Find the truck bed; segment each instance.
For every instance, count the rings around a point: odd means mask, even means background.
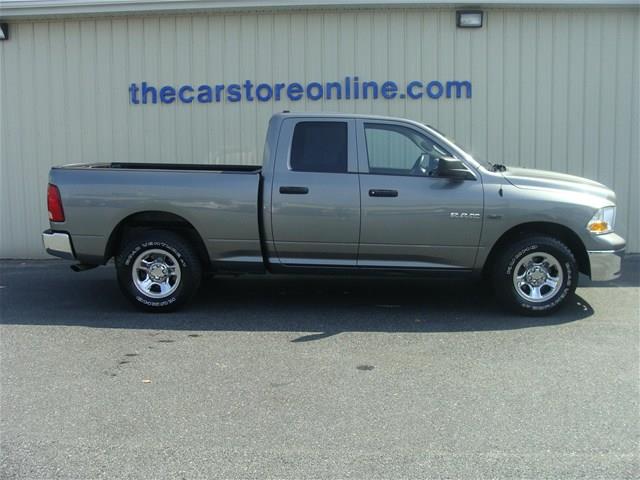
[[[123,221],[129,221],[134,215],[171,216],[172,220],[180,219],[193,227],[200,236],[212,262],[236,264],[250,263],[262,265],[262,256],[260,240],[258,203],[261,166],[223,165],[123,163],[113,163],[68,165],[52,168],[49,181],[59,188],[66,216],[65,223],[52,224],[53,229],[71,234],[76,257],[83,263],[103,263],[111,235]]]

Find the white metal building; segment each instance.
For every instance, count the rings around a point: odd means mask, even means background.
[[[421,120],[448,134],[473,153],[494,162],[567,172],[599,180],[616,190],[619,200],[617,230],[628,239],[629,251],[640,252],[639,184],[640,180],[640,10],[637,0],[509,2],[490,0],[469,8],[469,1],[287,0],[145,0],[140,2],[95,0],[0,0],[0,103],[0,258],[44,257],[39,234],[47,225],[45,190],[49,166],[64,163],[125,161],[259,164],[268,117],[275,111],[331,111],[385,114]],[[482,11],[480,28],[458,27],[457,11]]]

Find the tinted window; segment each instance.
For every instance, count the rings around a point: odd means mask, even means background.
[[[295,127],[293,137],[290,163],[293,171],[316,172],[347,173],[347,122],[300,122]]]
[[[449,156],[448,152],[425,136],[409,128],[393,125],[366,123],[365,128],[365,134],[369,167],[370,173],[394,175],[427,175],[429,168],[438,157]]]

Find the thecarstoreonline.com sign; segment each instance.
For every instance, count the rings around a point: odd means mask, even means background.
[[[354,100],[381,99],[385,100],[402,99],[418,100],[425,99],[437,100],[442,98],[467,99],[472,98],[472,86],[470,81],[466,80],[427,81],[413,80],[403,84],[389,80],[381,82],[368,80],[362,82],[358,76],[346,76],[342,81],[319,82],[315,81],[304,83],[296,82],[258,83],[248,80],[239,83],[165,85],[154,85],[145,81],[129,84],[129,102],[134,105],[147,104],[201,103],[240,102],[265,102],[287,100],[296,102],[305,98],[312,101],[327,100]]]

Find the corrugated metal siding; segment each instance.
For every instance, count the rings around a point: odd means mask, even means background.
[[[259,163],[267,122],[273,111],[333,111],[386,114],[424,121],[451,135],[476,154],[496,162],[557,170],[597,179],[614,188],[619,195],[618,230],[628,238],[630,251],[640,251],[639,195],[639,18],[638,9],[487,9],[484,29],[456,30],[454,9],[426,9],[277,13],[103,18],[11,23],[11,40],[0,43],[0,113],[1,257],[42,257],[39,232],[47,226],[45,190],[49,166],[62,163],[128,161]],[[473,99],[407,100],[331,100],[265,103],[182,104],[137,106],[128,104],[128,83],[143,80],[156,84],[232,83],[248,79],[259,81],[330,81],[356,74],[362,79],[397,81],[467,79],[473,82]]]

